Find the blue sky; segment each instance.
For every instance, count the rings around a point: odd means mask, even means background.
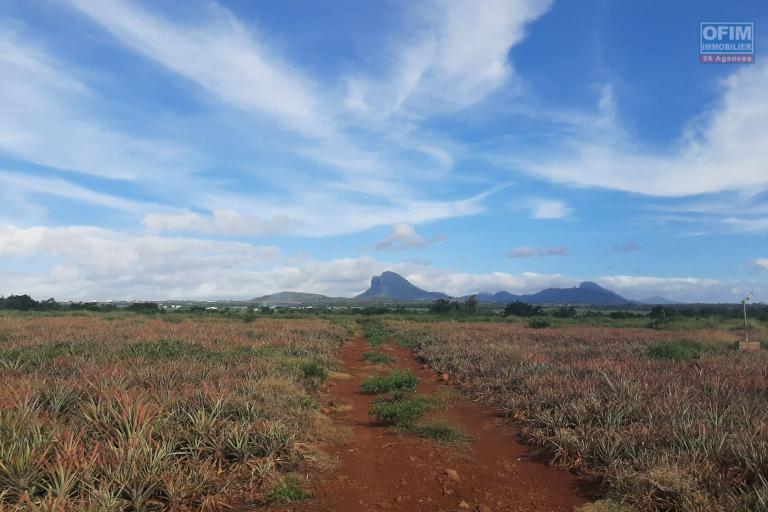
[[[635,300],[656,294],[683,301],[735,301],[751,290],[765,302],[768,291],[768,60],[763,58],[768,11],[763,2],[664,2],[503,0],[398,2],[238,1],[41,0],[0,2],[0,294],[29,293],[39,298],[84,299],[245,298],[286,289],[350,296],[364,290],[371,276],[392,268],[424,287],[458,295],[482,290],[524,292],[594,280]],[[698,64],[700,21],[753,21],[756,28],[755,64]]]

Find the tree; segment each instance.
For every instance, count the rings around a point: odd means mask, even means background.
[[[11,295],[8,297],[0,300],[0,309],[10,309],[24,311],[32,310],[38,307],[39,303],[33,299],[29,295],[23,294],[25,295]]]
[[[541,306],[533,306],[527,303],[519,301],[514,301],[506,306],[504,312],[504,316],[514,316],[529,317],[541,315],[543,314]]]
[[[430,312],[443,314],[448,313],[459,308],[459,303],[452,301],[449,299],[436,299],[433,303],[430,308]]]
[[[478,306],[478,302],[475,294],[469,296],[466,300],[464,304],[464,308],[466,312],[472,314],[476,313]]]
[[[571,318],[577,316],[577,311],[575,307],[571,306],[563,306],[556,309],[552,312],[552,316],[560,318]]]
[[[656,304],[651,310],[648,316],[657,322],[666,320],[666,312],[662,306]]]

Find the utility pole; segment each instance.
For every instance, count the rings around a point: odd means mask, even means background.
[[[747,304],[751,299],[753,295],[753,292],[750,292],[745,298],[741,300],[743,307],[744,321],[744,325],[745,343],[748,344],[749,342],[748,333],[747,312],[746,308]]]

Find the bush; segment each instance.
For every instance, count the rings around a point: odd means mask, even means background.
[[[698,359],[701,355],[703,346],[699,343],[690,341],[682,341],[680,342],[670,342],[651,345],[648,349],[648,356],[653,359],[682,360],[687,360]]]
[[[524,302],[519,301],[515,301],[506,305],[504,311],[504,316],[515,316],[528,317],[537,316],[543,314],[542,307],[540,306],[534,306]]]
[[[364,393],[371,394],[379,394],[400,391],[414,391],[418,383],[417,377],[407,370],[395,369],[385,376],[372,376],[366,379],[361,386]]]
[[[549,321],[543,318],[532,318],[528,323],[528,327],[531,328],[538,329],[550,327],[550,325],[551,325]]]

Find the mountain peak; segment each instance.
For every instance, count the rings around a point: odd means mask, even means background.
[[[585,281],[580,283],[578,287],[579,289],[588,290],[602,290],[605,288],[603,288],[596,283],[589,281]]]
[[[428,292],[417,287],[400,275],[392,271],[385,271],[381,275],[372,277],[369,289],[356,297],[357,299],[370,300],[386,300],[417,301],[434,300],[447,297],[445,294],[438,292]]]

